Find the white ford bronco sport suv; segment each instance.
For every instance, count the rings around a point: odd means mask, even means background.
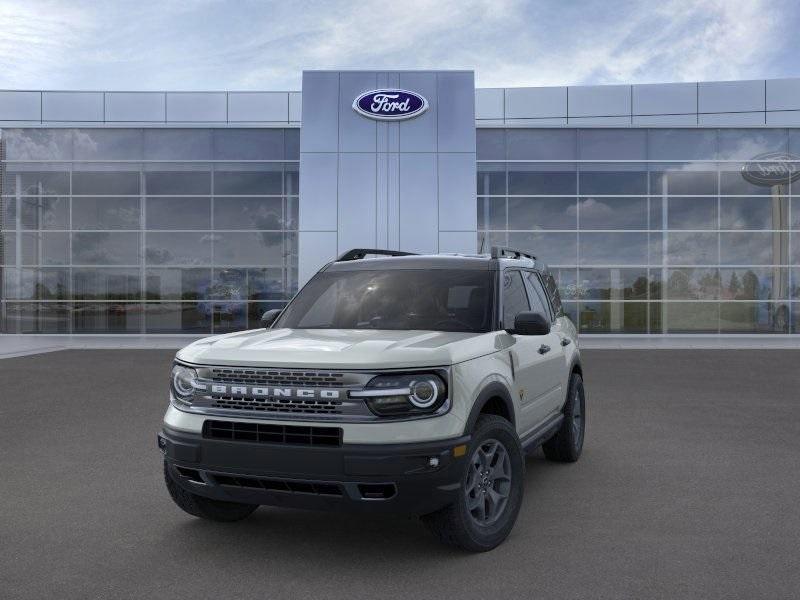
[[[535,257],[518,250],[494,247],[489,255],[415,255],[391,250],[353,249],[320,270],[283,309],[264,313],[264,328],[211,337],[194,342],[177,353],[171,376],[170,402],[157,443],[164,455],[164,475],[169,493],[178,506],[192,515],[221,522],[244,519],[260,505],[415,514],[443,541],[473,551],[491,550],[509,536],[523,500],[525,453],[541,445],[548,460],[573,463],[580,456],[584,435],[585,398],[575,326],[563,313],[553,276]]]

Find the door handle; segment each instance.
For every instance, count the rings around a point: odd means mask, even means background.
[[[572,341],[568,338],[562,338],[560,343],[562,347],[563,346],[566,346],[570,344],[571,342]]]
[[[543,344],[538,348],[538,353],[543,354],[545,354],[551,350],[550,346]]]

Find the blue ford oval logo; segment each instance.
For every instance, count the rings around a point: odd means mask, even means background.
[[[422,114],[428,107],[428,101],[422,96],[410,91],[398,89],[381,89],[366,92],[358,96],[353,103],[353,109],[365,117],[381,120],[399,120],[408,119]]]

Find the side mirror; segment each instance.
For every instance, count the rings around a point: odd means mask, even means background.
[[[261,317],[261,326],[267,329],[271,327],[283,310],[279,309],[272,309],[263,313]]]
[[[549,320],[540,313],[536,312],[526,311],[517,314],[515,318],[514,329],[513,334],[524,335],[546,335],[550,332],[551,326]]]

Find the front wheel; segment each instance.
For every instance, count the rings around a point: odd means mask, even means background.
[[[570,381],[567,398],[563,411],[564,418],[561,425],[556,434],[542,445],[545,456],[548,460],[559,462],[576,462],[581,454],[584,440],[585,428],[585,396],[582,378],[578,373],[572,373]]]
[[[481,552],[493,549],[505,540],[513,527],[520,509],[524,488],[524,456],[515,430],[507,420],[497,416],[483,415],[478,420],[467,454],[469,459],[465,466],[457,499],[455,503],[439,511],[422,517],[423,522],[440,541],[473,552]]]

